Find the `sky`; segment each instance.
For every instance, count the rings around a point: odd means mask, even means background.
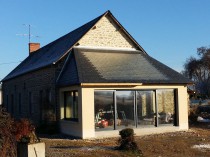
[[[22,34],[29,34],[28,25],[31,25],[31,42],[39,42],[42,47],[82,25],[99,16],[109,9],[112,13],[123,26],[131,35],[144,49],[150,56],[165,64],[175,70],[179,72],[183,70],[183,66],[187,58],[191,56],[196,56],[197,48],[204,46],[210,47],[210,0],[73,0],[4,0],[0,0],[0,80],[1,80],[28,56],[28,44],[29,40],[27,35],[25,36]]]

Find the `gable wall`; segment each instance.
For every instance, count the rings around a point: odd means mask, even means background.
[[[104,16],[96,25],[96,27],[92,27],[94,28],[88,32],[79,42],[80,45],[83,46],[88,46],[105,47],[126,48],[133,48],[135,47],[133,43],[128,37],[124,35],[123,31],[120,29],[119,28],[111,18]]]

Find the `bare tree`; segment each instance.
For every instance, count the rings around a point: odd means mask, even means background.
[[[210,48],[206,47],[201,47],[197,49],[197,52],[198,58],[192,57],[188,58],[185,63],[184,66],[184,70],[182,73],[186,76],[193,80],[195,83],[195,87],[198,92],[202,95],[206,97],[210,97]]]

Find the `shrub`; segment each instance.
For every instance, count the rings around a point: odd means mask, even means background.
[[[130,151],[134,153],[137,153],[138,155],[142,155],[142,153],[140,149],[138,147],[137,143],[135,141],[134,137],[135,133],[134,135],[134,130],[130,128],[125,128],[127,129],[124,129],[120,131],[119,130],[119,134],[121,137],[118,141],[118,142],[120,145],[118,148],[118,150]]]
[[[0,156],[3,157],[16,157],[17,155],[17,142],[32,143],[39,142],[39,139],[36,137],[35,132],[35,128],[30,121],[26,119],[22,119],[18,121],[14,121],[13,117],[12,119],[10,115],[10,114],[6,112],[6,109],[5,109],[0,106]]]
[[[16,142],[14,134],[15,134],[14,129],[14,121],[11,117],[9,113],[7,113],[5,109],[0,106],[0,151],[1,157],[15,157],[16,155]]]
[[[198,106],[194,106],[190,108],[189,109],[189,115],[188,116],[190,124],[196,123],[197,121],[198,114],[197,111]]]
[[[35,133],[35,126],[27,119],[20,119],[20,120],[15,122],[15,137],[17,142],[30,143],[35,143],[40,141],[37,137]]]

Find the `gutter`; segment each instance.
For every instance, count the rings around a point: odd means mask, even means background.
[[[141,83],[81,83],[81,87],[94,87],[92,86],[97,87],[102,87],[100,86],[107,87],[119,86],[124,87],[131,87],[140,86],[143,84]]]

